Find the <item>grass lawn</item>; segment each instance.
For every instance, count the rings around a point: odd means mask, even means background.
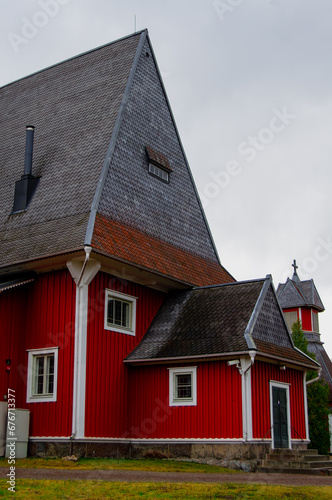
[[[191,462],[160,459],[148,459],[136,460],[124,459],[120,460],[105,458],[82,458],[75,462],[74,461],[64,460],[57,458],[49,458],[45,459],[39,458],[27,458],[25,459],[17,459],[15,466],[25,468],[42,468],[65,469],[99,469],[106,470],[123,469],[160,472],[166,472],[219,473],[225,472],[229,473],[240,472],[222,467]],[[4,458],[0,458],[0,466],[4,467],[8,467],[8,459]]]
[[[20,499],[68,499],[128,499],[222,499],[237,500],[261,499],[272,500],[290,499],[313,500],[330,500],[332,496],[332,487],[304,487],[272,486],[249,484],[222,484],[154,483],[129,483],[98,481],[64,481],[42,480],[17,480],[15,493],[7,492],[6,479],[0,479],[0,498],[6,498],[10,496]]]

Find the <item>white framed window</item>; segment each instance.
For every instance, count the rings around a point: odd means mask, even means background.
[[[197,406],[197,382],[196,371],[197,367],[185,367],[183,368],[169,368],[169,402],[170,406]]]
[[[27,385],[27,403],[38,402],[55,402],[57,399],[57,384],[58,362],[58,347],[53,348],[49,348],[32,350],[28,350],[28,362]]]
[[[106,290],[105,299],[105,308],[104,329],[131,335],[135,336],[136,318],[136,304],[137,298],[132,296],[110,290]]]

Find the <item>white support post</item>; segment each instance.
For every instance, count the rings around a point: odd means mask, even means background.
[[[240,358],[241,366],[240,370],[242,386],[242,404],[243,426],[243,437],[244,441],[248,441],[252,440],[253,433],[252,424],[252,403],[251,380],[251,368],[253,364],[254,360],[254,354],[250,359],[246,358]]]
[[[309,440],[309,431],[308,412],[307,393],[307,388],[306,379],[307,373],[305,370],[303,373],[303,385],[304,405],[305,422],[306,436],[306,440]]]
[[[85,437],[85,408],[86,386],[86,367],[87,345],[88,313],[88,286],[91,282],[101,267],[101,264],[93,259],[86,258],[85,262],[77,259],[67,262],[67,266],[72,276],[76,283],[76,301],[75,326],[74,372],[73,393],[72,437],[77,439]]]

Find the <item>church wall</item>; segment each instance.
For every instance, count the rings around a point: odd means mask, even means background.
[[[252,404],[253,438],[255,439],[262,438],[271,439],[271,429],[272,425],[271,420],[270,395],[270,381],[282,382],[289,385],[290,402],[291,436],[292,439],[306,439],[306,435],[304,405],[303,372],[299,370],[295,370],[287,367],[286,370],[281,370],[279,365],[272,364],[256,361],[252,369]]]
[[[87,347],[85,437],[122,437],[126,432],[129,424],[128,403],[128,394],[132,381],[128,376],[128,371],[123,362],[124,358],[128,355],[141,340],[164,299],[164,293],[121,279],[100,271],[89,286],[89,301]],[[112,331],[104,329],[105,293],[106,289],[137,297],[136,312],[136,336]]]
[[[212,362],[183,364],[177,366],[197,366],[197,406],[169,406],[169,368],[174,367],[174,364],[129,368],[130,374],[130,398],[129,413],[131,420],[128,437],[135,439],[194,439],[239,439],[243,438],[242,416],[241,376],[235,366],[228,367],[226,362],[216,361]]]
[[[0,294],[0,320],[1,364],[5,368],[5,359],[11,359],[10,372],[3,369],[0,373],[0,379],[1,395],[6,394],[8,388],[14,390],[16,395],[15,408],[25,408],[30,410],[30,436],[71,436],[73,369],[74,336],[75,328],[75,289],[73,281],[67,269],[38,275],[33,283],[8,290]],[[49,347],[53,347],[58,349],[57,397],[55,402],[44,402],[41,397],[38,402],[27,403],[28,350],[41,349]]]

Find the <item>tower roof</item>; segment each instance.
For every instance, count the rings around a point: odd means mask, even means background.
[[[292,279],[288,278],[285,284],[279,284],[277,291],[277,296],[280,304],[283,309],[301,307],[313,307],[319,311],[323,311],[324,307],[314,283],[313,279],[309,280],[301,281],[297,273],[296,261],[294,259],[293,268],[294,266],[294,271]]]

